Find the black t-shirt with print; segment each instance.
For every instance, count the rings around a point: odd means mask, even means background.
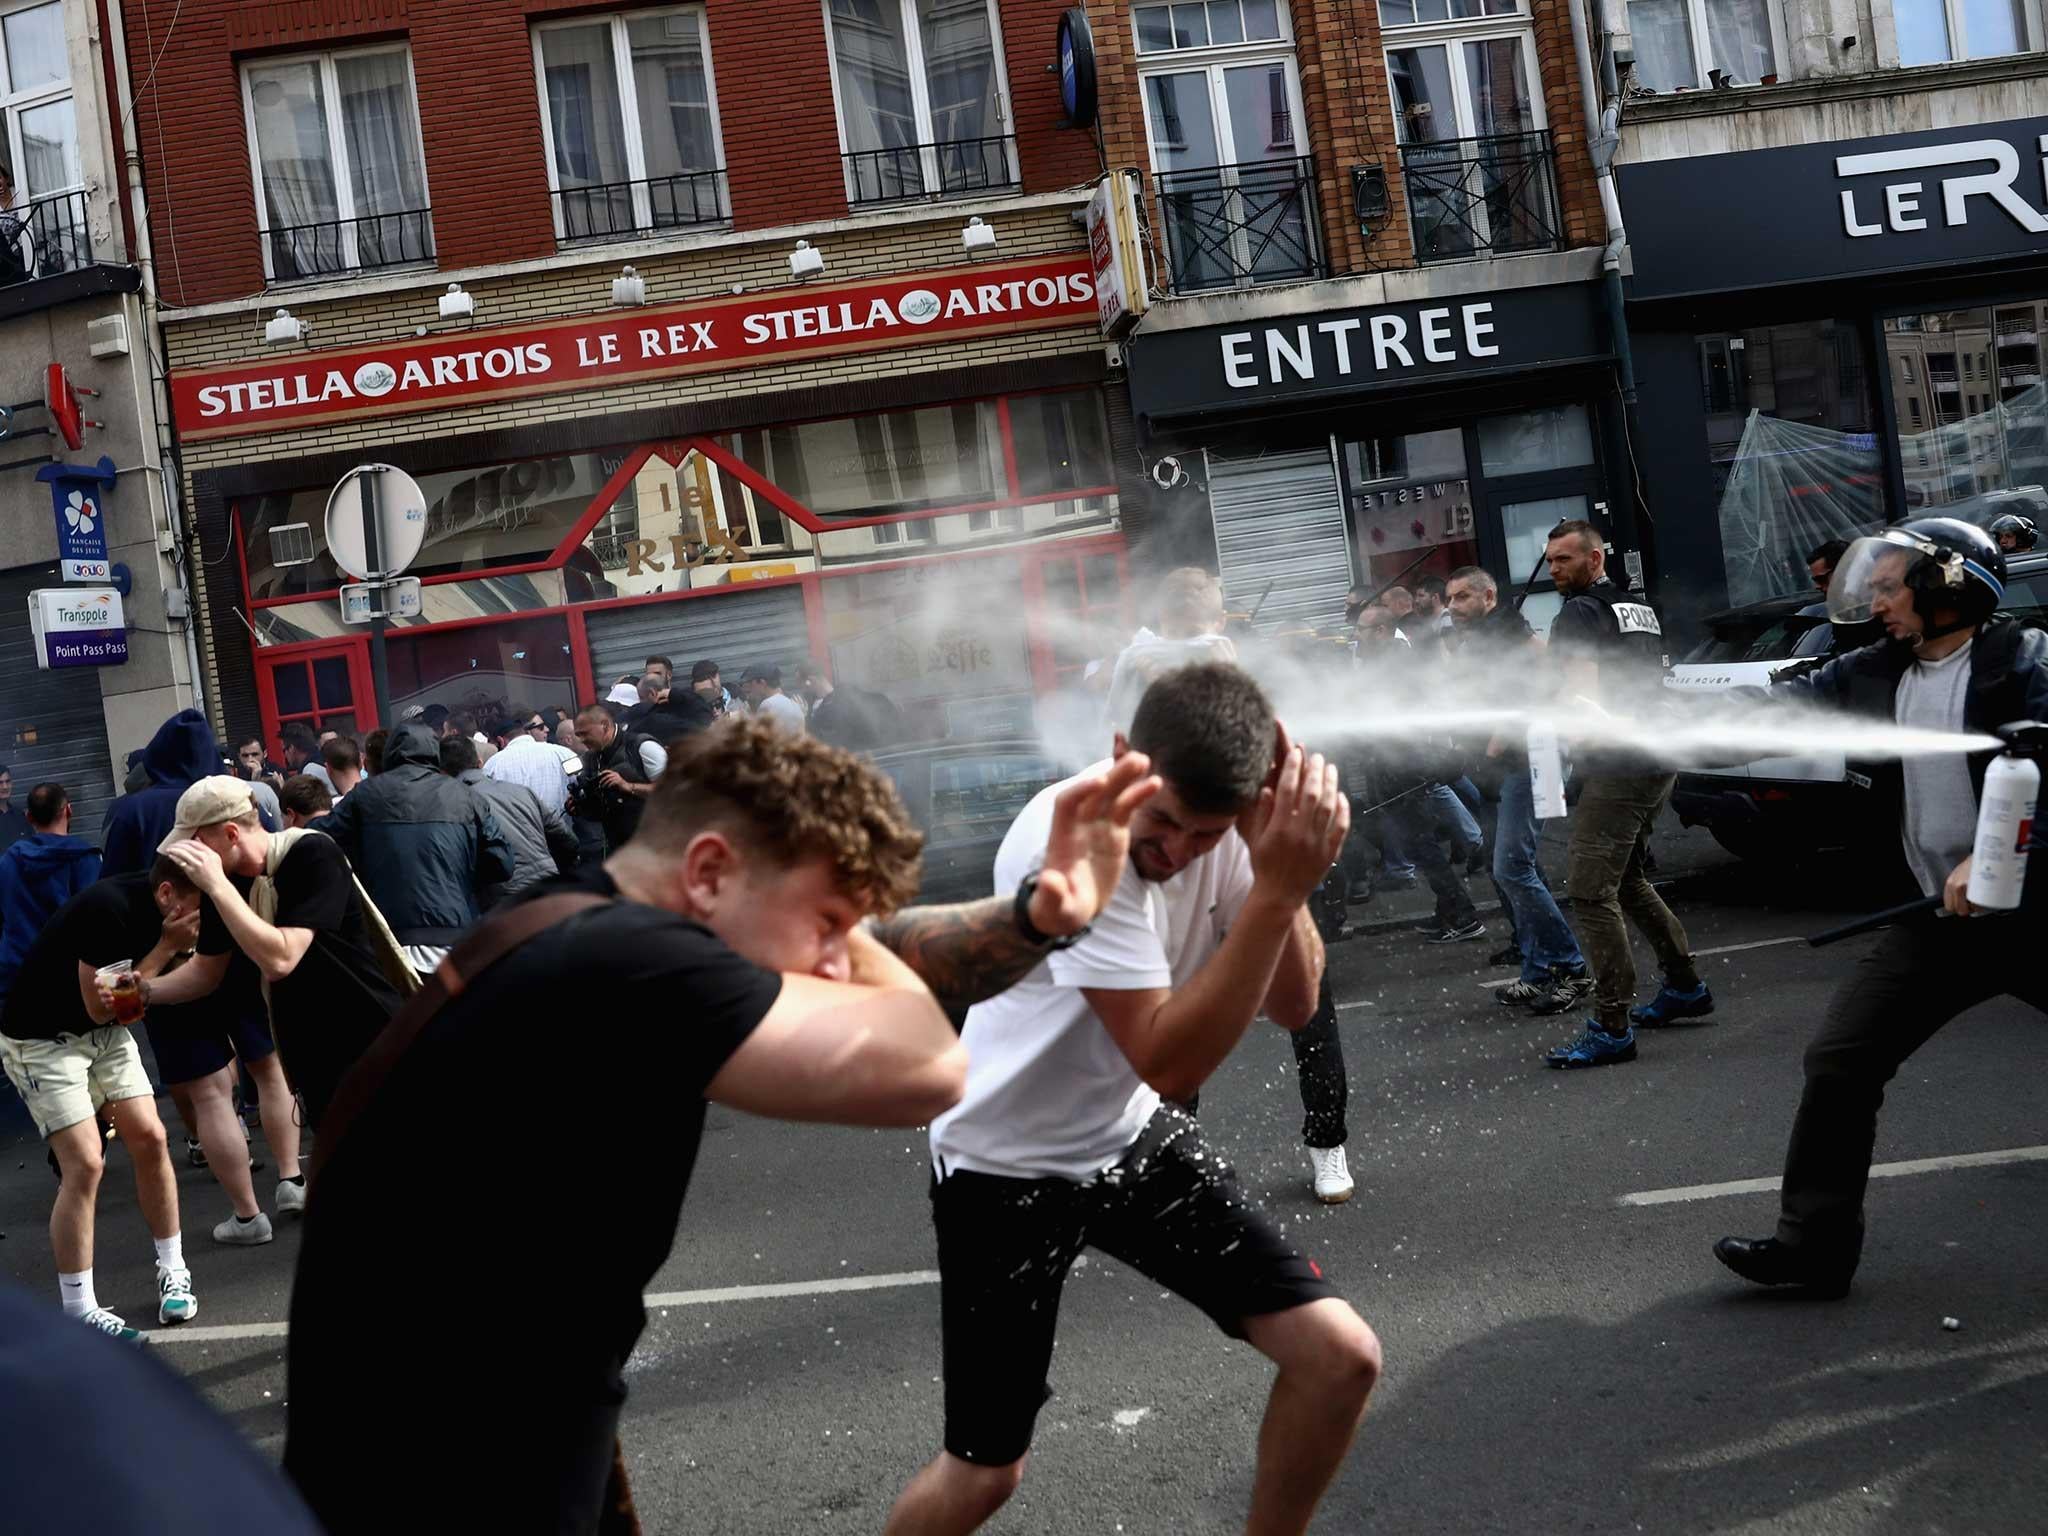
[[[364,908],[344,853],[330,838],[316,833],[301,837],[280,863],[274,879],[278,901],[273,920],[275,927],[312,929],[314,938],[294,971],[271,984],[273,1035],[292,1085],[305,1097],[308,1117],[316,1127],[342,1076],[385,1025],[402,1001],[378,962]],[[210,899],[203,904],[199,953],[217,953],[233,944],[223,919]]]
[[[17,1040],[55,1040],[61,1035],[78,1035],[99,1027],[86,1011],[77,969],[81,961],[95,969],[124,959],[140,964],[160,939],[162,922],[147,874],[137,873],[104,878],[81,891],[52,915],[28,953],[8,996],[0,1033]],[[223,929],[209,936],[201,925],[200,953],[220,954],[229,947]]]
[[[624,1364],[646,1323],[641,1296],[672,1247],[705,1119],[704,1089],[775,1003],[781,978],[741,958],[703,926],[648,905],[618,898],[557,923],[485,972],[429,1022],[319,1169],[292,1296],[286,1467],[332,1532],[385,1530],[396,1508],[409,1528],[586,1532],[594,1527],[622,1401]],[[472,1171],[456,1198],[443,1198],[453,1135],[486,1133],[498,1113],[526,1105],[539,1111],[542,1140]],[[601,869],[537,887],[533,897],[577,888],[618,895]],[[363,1324],[365,1297],[412,1298]],[[535,1242],[550,1213],[569,1213],[567,1235]],[[461,1390],[462,1411],[449,1414],[446,1389]],[[421,1299],[420,1276],[446,1304]]]

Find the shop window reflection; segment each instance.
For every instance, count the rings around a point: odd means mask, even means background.
[[[576,699],[567,620],[561,617],[536,617],[413,635],[393,634],[388,643],[391,704],[398,719],[410,705],[442,704],[453,710],[472,710],[481,718],[498,713],[510,702],[532,710],[551,706],[574,710]]]
[[[1480,563],[1462,429],[1450,429],[1350,442],[1344,445],[1345,480],[1359,584],[1368,594],[1391,584],[1410,585],[1425,574],[1445,577],[1461,566]]]
[[[1908,512],[1955,516],[1982,526],[2008,511],[2037,519],[2048,513],[2048,394],[2044,394],[2041,341],[2048,301],[1927,312],[1884,322]]]

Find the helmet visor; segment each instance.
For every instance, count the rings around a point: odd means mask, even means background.
[[[1860,538],[1852,542],[1835,569],[1828,588],[1827,604],[1830,621],[1840,624],[1857,624],[1871,619],[1877,600],[1905,591],[1909,573],[1927,557],[1910,537],[1893,532]]]

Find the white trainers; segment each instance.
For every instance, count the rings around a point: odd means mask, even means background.
[[[276,1188],[274,1204],[275,1212],[280,1218],[288,1214],[298,1215],[304,1212],[308,1193],[304,1182],[293,1183],[280,1180]]]
[[[1327,1205],[1348,1202],[1354,1191],[1354,1182],[1349,1173],[1347,1161],[1343,1145],[1326,1149],[1309,1148],[1313,1169],[1313,1188],[1318,1199]]]
[[[232,1215],[214,1228],[212,1234],[217,1243],[233,1246],[256,1246],[270,1243],[275,1236],[269,1216],[260,1212],[250,1221],[244,1222]]]
[[[122,1342],[139,1343],[144,1341],[144,1337],[139,1331],[127,1325],[124,1319],[104,1307],[98,1307],[78,1317],[80,1322]]]
[[[167,1325],[189,1321],[197,1316],[198,1306],[192,1287],[190,1271],[187,1267],[168,1268],[159,1261],[157,1268],[159,1295],[159,1322]]]

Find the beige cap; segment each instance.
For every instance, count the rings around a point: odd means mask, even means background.
[[[189,839],[199,829],[248,817],[255,811],[255,803],[247,782],[233,776],[217,775],[201,779],[186,789],[178,799],[174,828],[159,845],[159,853],[177,842]]]

